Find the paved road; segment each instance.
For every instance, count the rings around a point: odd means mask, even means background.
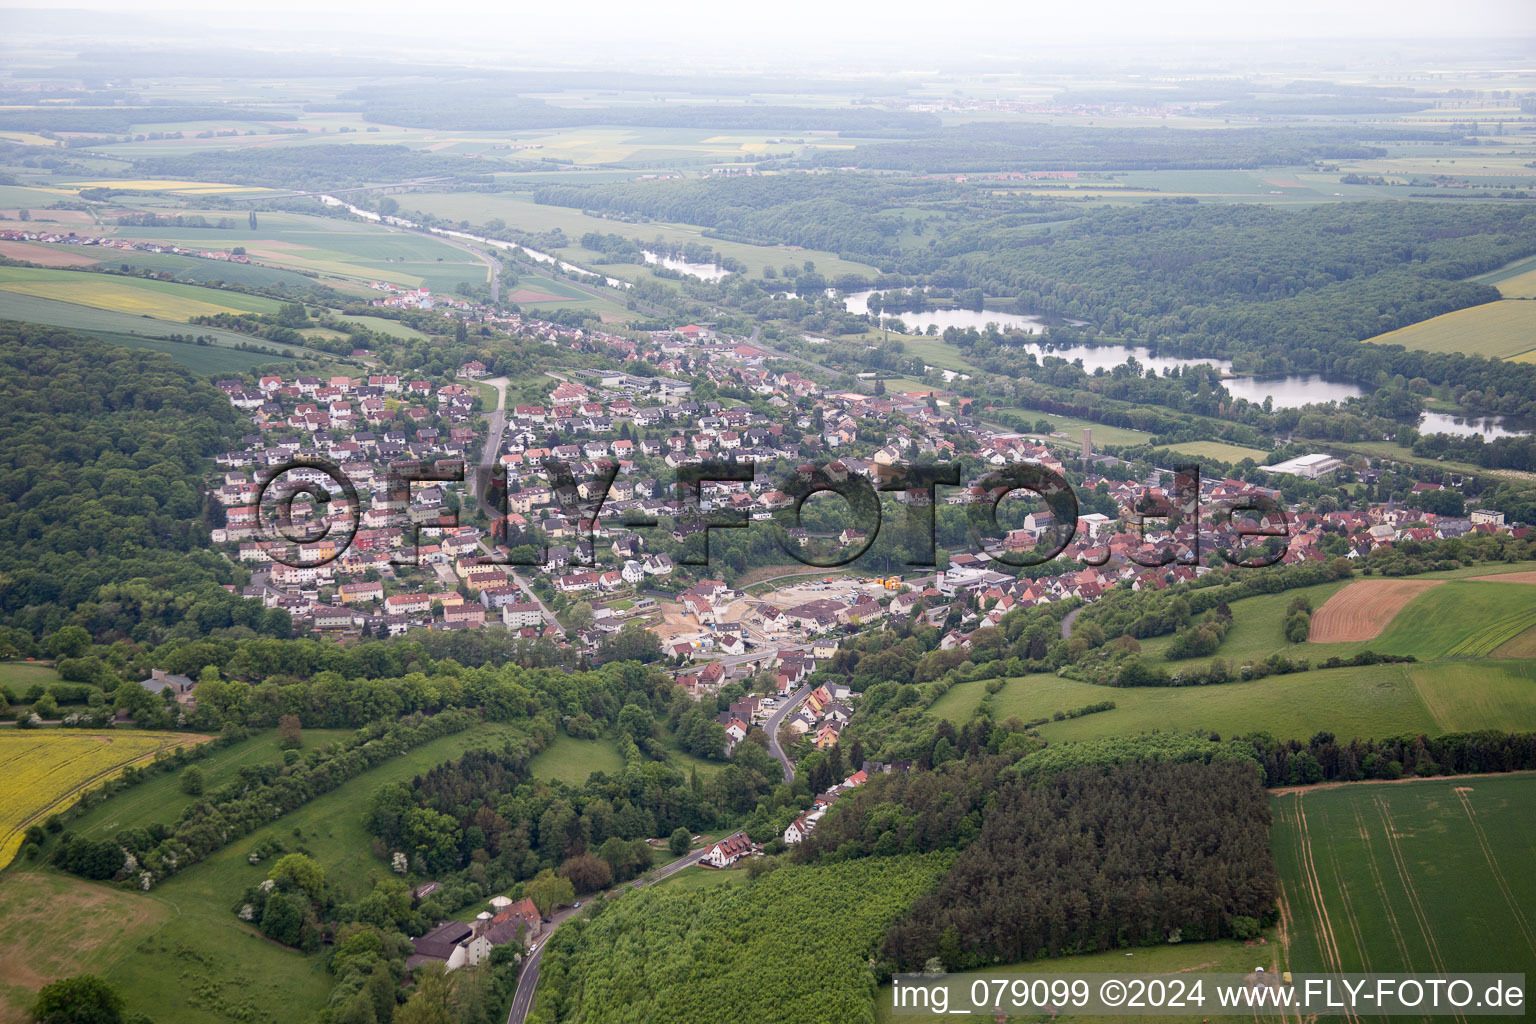
[[[1079,607],[1070,611],[1063,619],[1061,623],[1061,636],[1063,640],[1070,639],[1071,632],[1074,622],[1083,609],[1083,607]]]
[[[501,516],[501,510],[488,502],[480,492],[482,482],[481,475],[482,467],[488,472],[495,468],[506,425],[506,389],[509,383],[506,377],[487,379],[481,382],[493,387],[497,393],[497,407],[487,413],[487,435],[478,465],[470,468],[470,489],[471,495],[479,498],[482,511],[494,521]],[[489,483],[489,476],[484,482]]]
[[[552,915],[552,919],[538,940],[538,946],[524,961],[519,970],[515,994],[508,1015],[507,1024],[523,1024],[531,1007],[539,976],[541,959],[550,937],[558,926],[577,912],[576,908],[567,908]],[[628,889],[655,883],[699,862],[708,848],[704,847],[663,866],[632,882],[612,888],[603,893],[603,898],[610,898]]]
[[[793,763],[784,752],[778,741],[777,734],[779,726],[783,720],[808,697],[813,690],[812,686],[806,685],[793,693],[786,701],[769,719],[764,727],[769,739],[769,751],[781,763],[786,781],[792,782],[794,777]]]

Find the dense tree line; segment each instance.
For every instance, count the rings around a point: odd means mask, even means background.
[[[1262,920],[1272,915],[1279,884],[1269,846],[1269,802],[1256,771],[1248,764],[1160,763],[1101,769],[1078,769],[1035,781],[1013,780],[999,789],[974,842],[965,847],[946,876],[888,930],[883,951],[900,969],[919,970],[934,956],[949,970],[1054,956],[1222,936],[1256,937]]]
[[[766,105],[686,104],[580,107],[558,106],[533,97],[517,95],[498,83],[491,84],[458,82],[433,85],[371,85],[352,91],[343,99],[361,102],[365,120],[376,123],[443,130],[505,130],[601,125],[693,128],[717,131],[731,130],[846,131],[859,134],[897,130],[916,130],[938,126],[938,115],[869,108],[798,107]]]
[[[0,129],[32,132],[43,131],[125,134],[132,132],[136,125],[207,121],[285,121],[294,118],[291,112],[257,110],[230,106],[163,103],[146,106],[74,107],[55,105],[28,107],[11,107],[0,112]]]
[[[985,122],[946,128],[927,135],[905,140],[862,144],[852,150],[814,154],[813,164],[826,167],[856,166],[869,169],[909,171],[928,174],[1051,170],[1067,166],[1079,170],[1148,170],[1182,168],[1236,168],[1304,164],[1323,159],[1363,159],[1384,153],[1379,144],[1409,136],[1448,141],[1456,137],[1450,132],[1419,129],[1340,127],[1271,127],[1180,130],[1169,128],[1115,128]]]
[[[461,182],[488,181],[486,163],[461,157],[424,153],[402,145],[336,144],[305,146],[302,160],[295,160],[291,149],[279,147],[212,151],[178,156],[145,158],[134,163],[134,172],[145,177],[217,181],[301,190],[347,187],[431,177],[452,177]]]

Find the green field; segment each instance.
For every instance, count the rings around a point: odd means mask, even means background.
[[[361,325],[379,333],[406,340],[424,340],[429,336],[403,322],[380,317],[361,315],[342,314],[341,319]]]
[[[0,292],[66,302],[98,309],[184,322],[194,316],[233,312],[276,313],[281,304],[277,301],[263,297],[172,282],[90,272],[19,267],[0,267]]]
[[[1508,358],[1536,349],[1536,303],[1516,300],[1504,300],[1459,310],[1368,339],[1369,343],[1392,344],[1433,352],[1461,353],[1499,358]]]
[[[48,684],[60,681],[60,677],[52,665],[38,662],[8,661],[0,663],[0,686],[6,686],[20,699],[27,688],[36,683]]]
[[[1259,449],[1212,441],[1182,443],[1169,446],[1171,450],[1197,458],[1233,464],[1248,458],[1260,463],[1268,457],[1268,453]]]
[[[1455,581],[1425,591],[1400,611],[1380,637],[1363,645],[1387,653],[1412,655],[1422,660],[1451,657],[1483,657],[1536,622],[1536,586],[1522,583]],[[1331,648],[1337,645],[1311,645]]]
[[[156,822],[173,822],[196,798],[182,792],[179,772],[158,774],[94,808],[70,822],[69,827],[76,834],[91,838],[108,837],[123,829],[145,827]],[[212,792],[233,780],[242,767],[282,761],[282,754],[276,728],[256,734],[231,746],[216,750],[196,763],[205,776],[205,792]],[[312,730],[303,730],[303,751],[319,748],[351,735],[351,730]]]
[[[1376,738],[1420,732],[1434,734],[1485,729],[1536,730],[1536,662],[1509,656],[1485,661],[1488,653],[1527,636],[1536,620],[1536,585],[1466,579],[1477,576],[1529,570],[1529,562],[1497,566],[1474,566],[1425,576],[1448,580],[1413,599],[1375,640],[1343,643],[1286,643],[1280,630],[1287,606],[1298,597],[1307,597],[1315,610],[1347,583],[1343,581],[1232,601],[1233,622],[1215,655],[1234,669],[1278,654],[1317,665],[1330,656],[1347,657],[1363,649],[1416,657],[1418,663],[1322,669],[1211,686],[1118,688],[1102,686],[1047,674],[1010,678],[992,700],[994,718],[1033,720],[1108,700],[1116,702],[1115,710],[1040,725],[1040,734],[1051,741],[1097,738],[1160,729],[1211,729],[1227,735],[1264,730],[1280,738],[1305,739],[1321,729],[1349,737]],[[954,685],[933,704],[933,712],[957,723],[970,719],[985,695],[984,682],[975,681]],[[1163,661],[1171,636],[1142,640],[1143,659],[1172,671],[1210,663],[1211,658]]]
[[[1015,716],[1027,721],[1109,700],[1117,705],[1113,710],[1041,725],[1038,732],[1051,742],[1127,735],[1161,729],[1213,730],[1225,736],[1263,731],[1283,739],[1304,739],[1323,729],[1343,737],[1380,737],[1441,730],[1403,665],[1381,665],[1269,676],[1263,679],[1197,687],[1106,687],[1042,673],[1011,678],[993,699],[994,717],[999,721]],[[984,695],[984,683],[977,681],[955,685],[934,704],[934,712],[959,723],[969,718]],[[1481,727],[1486,720],[1481,714],[1449,712],[1448,725]],[[1536,717],[1536,690],[1534,686],[1524,704],[1526,719]]]
[[[1393,784],[1349,784],[1272,797],[1275,819],[1271,835],[1280,873],[1288,942],[1286,968],[1303,971],[1428,972],[1467,970],[1536,973],[1536,874],[1529,870],[1536,857],[1536,773],[1507,776],[1451,778]]]
[[[1528,257],[1486,274],[1480,275],[1471,279],[1477,282],[1496,286],[1505,299],[1529,299],[1536,298],[1536,257]]]
[[[593,740],[576,739],[562,732],[558,734],[551,744],[532,759],[529,766],[531,772],[535,777],[564,782],[573,786],[580,786],[592,773],[600,771],[612,774],[619,772],[624,766],[618,751],[611,740],[604,738]]]

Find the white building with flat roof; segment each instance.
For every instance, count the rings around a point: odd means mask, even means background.
[[[1294,475],[1310,479],[1315,479],[1339,468],[1343,465],[1342,461],[1332,456],[1320,453],[1301,456],[1276,464],[1261,466],[1261,470],[1272,473]]]

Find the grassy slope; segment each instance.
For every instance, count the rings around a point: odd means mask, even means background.
[[[24,695],[24,690],[35,683],[50,684],[61,680],[51,664],[35,662],[9,661],[0,663],[0,685],[7,686],[20,698]]]
[[[106,838],[126,828],[144,827],[157,822],[172,823],[195,798],[182,792],[179,772],[160,774],[93,808],[68,826],[76,834],[94,838]],[[211,792],[233,780],[241,767],[280,761],[282,757],[276,728],[256,734],[232,746],[218,750],[196,762],[205,776],[205,792]],[[303,750],[314,749],[351,735],[351,730],[305,730]]]
[[[403,781],[475,747],[495,747],[517,727],[490,722],[422,746],[348,783],[227,847],[133,901],[157,908],[110,954],[90,963],[122,991],[130,1012],[147,1012],[157,1020],[211,1024],[235,1021],[276,1024],[307,1020],[323,1007],[331,983],[322,961],[273,944],[234,916],[229,907],[246,887],[261,880],[266,867],[247,863],[248,850],[270,836],[280,839],[290,850],[302,848],[322,863],[328,879],[348,894],[366,891],[371,876],[386,874],[387,866],[375,859],[361,818],[367,799],[381,784]],[[73,948],[76,928],[21,937],[26,956],[50,958],[61,965],[55,974],[74,972],[77,961]],[[118,895],[117,888],[63,878],[50,869],[37,868],[0,875],[0,907],[15,888],[30,888],[38,876],[63,882],[83,900],[94,899],[96,891]],[[56,909],[60,919],[77,917],[67,905]]]
[[[1096,738],[1164,728],[1213,729],[1225,735],[1263,730],[1282,738],[1304,739],[1323,728],[1345,737],[1380,737],[1425,731],[1430,734],[1491,728],[1536,730],[1536,662],[1516,660],[1445,659],[1457,644],[1516,611],[1536,608],[1536,585],[1457,580],[1463,577],[1529,569],[1529,562],[1506,566],[1481,566],[1430,575],[1452,580],[1413,600],[1377,639],[1362,643],[1287,644],[1279,634],[1285,608],[1298,595],[1308,596],[1316,609],[1344,583],[1333,583],[1233,602],[1234,623],[1216,654],[1234,667],[1279,653],[1317,663],[1332,655],[1346,656],[1363,649],[1416,656],[1421,663],[1321,670],[1207,687],[1157,688],[1109,688],[1044,674],[1012,678],[993,699],[994,715],[1001,720],[1013,715],[1029,720],[1107,700],[1117,703],[1114,710],[1040,726],[1041,735],[1052,741]],[[980,681],[955,685],[934,704],[934,712],[958,723],[970,718],[986,693]],[[1162,662],[1166,637],[1143,641],[1144,656],[1171,669],[1207,663],[1210,659]]]

